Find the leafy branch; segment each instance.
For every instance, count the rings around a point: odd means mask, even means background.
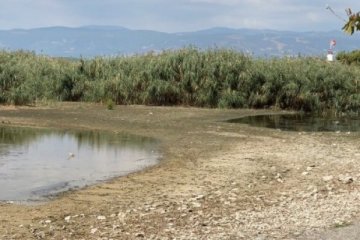
[[[343,27],[342,30],[351,35],[356,31],[360,31],[360,12],[353,13],[351,9],[350,8],[346,9],[346,11],[347,14],[349,19],[348,20]]]

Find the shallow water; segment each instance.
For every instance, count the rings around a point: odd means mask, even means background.
[[[148,138],[96,132],[91,131],[85,132],[43,130],[24,128],[0,127],[0,201],[32,201],[43,200],[50,195],[56,194],[71,189],[78,188],[104,180],[134,172],[153,165],[157,163],[159,158],[156,142]]]
[[[351,132],[360,131],[360,117],[355,116],[339,117],[325,117],[308,115],[298,114],[283,114],[279,115],[265,115],[249,116],[241,118],[232,119],[227,122],[235,123],[239,123],[248,124],[252,126],[278,129],[286,131],[321,132]]]

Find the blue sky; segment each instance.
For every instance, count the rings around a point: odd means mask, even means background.
[[[337,13],[346,19],[345,9],[349,7],[356,11],[360,11],[360,0],[341,1],[330,0],[326,1],[320,0],[0,0],[0,29],[27,28],[54,26],[68,26],[73,27],[87,25],[110,25],[121,26],[133,29],[146,29],[167,32],[174,32],[191,31],[214,27],[247,28],[304,31],[333,30],[340,30],[344,23],[325,9],[328,3]]]

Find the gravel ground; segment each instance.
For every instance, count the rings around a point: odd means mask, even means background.
[[[4,125],[16,125],[68,129],[93,129],[118,133],[124,132],[152,137],[160,140],[163,159],[159,165],[145,170],[80,190],[67,192],[45,203],[21,205],[10,203],[0,203],[0,239],[222,239],[360,239],[358,220],[360,213],[360,133],[299,133],[257,128],[239,124],[224,123],[222,120],[253,114],[269,113],[265,111],[241,110],[220,110],[185,108],[130,106],[117,106],[114,111],[108,111],[101,105],[64,103],[45,106],[16,108],[12,107],[0,107],[0,122]]]

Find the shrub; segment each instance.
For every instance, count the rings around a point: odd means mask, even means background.
[[[316,58],[290,58],[256,59],[235,51],[224,49],[199,50],[193,47],[184,49],[124,57],[99,57],[92,59],[69,60],[36,55],[30,52],[19,51],[15,52],[0,51],[0,103],[27,104],[40,100],[108,102],[109,98],[115,104],[183,105],[206,107],[237,108],[241,107],[264,108],[273,107],[313,112],[324,112],[330,110],[338,112],[351,111],[358,111],[360,103],[360,69],[356,66],[360,53],[356,52],[349,54],[338,54],[339,59],[345,59],[331,64]],[[340,62],[350,63],[348,66]]]

